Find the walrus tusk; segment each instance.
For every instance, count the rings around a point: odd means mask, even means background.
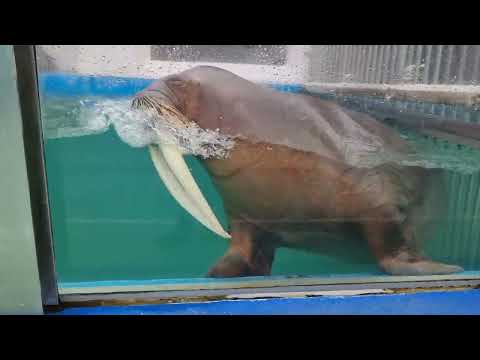
[[[160,177],[171,194],[181,206],[203,225],[215,233],[225,238],[232,238],[227,232],[226,233],[208,204],[191,174],[177,146],[161,144],[158,147],[150,145],[149,147],[151,158]]]

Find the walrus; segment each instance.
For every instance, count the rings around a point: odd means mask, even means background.
[[[367,114],[353,111],[312,95],[280,92],[242,78],[226,70],[209,66],[199,66],[161,78],[133,97],[132,108],[152,112],[156,115],[150,126],[153,130],[162,125],[180,133],[196,128],[192,134],[215,134],[222,141],[201,143],[202,152],[193,153],[205,166],[220,194],[229,220],[229,232],[223,229],[195,182],[182,156],[190,151],[181,142],[196,143],[195,135],[176,143],[163,142],[161,138],[148,144],[154,165],[170,193],[195,219],[214,232],[230,241],[229,251],[208,271],[207,277],[265,276],[270,274],[276,250],[281,247],[312,249],[320,247],[326,233],[335,237],[335,246],[342,247],[342,234],[352,234],[367,244],[382,271],[392,275],[448,274],[462,271],[461,267],[434,261],[422,254],[420,230],[442,205],[438,202],[443,191],[435,172],[416,166],[407,166],[398,161],[412,152],[409,143],[400,137],[396,131]]]

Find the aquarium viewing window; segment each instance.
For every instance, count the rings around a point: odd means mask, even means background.
[[[283,45],[151,45],[151,60],[173,61],[206,62],[220,62],[242,64],[240,63],[251,64],[278,65],[285,65],[287,58],[287,46]]]
[[[57,291],[62,301],[203,296],[302,291],[307,293],[327,289],[355,290],[416,287],[475,286],[480,284],[480,130],[479,46],[455,45],[231,45],[57,46],[16,47],[16,65],[24,67],[18,83],[24,87],[23,113],[29,162],[34,214],[41,279],[46,303],[56,303]]]

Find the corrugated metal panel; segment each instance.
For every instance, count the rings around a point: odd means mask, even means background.
[[[472,75],[473,83],[475,84],[479,84],[480,82],[480,45],[475,45],[474,48],[475,48],[474,51],[474,64],[472,68],[473,73]]]
[[[480,196],[480,174],[463,174],[446,170],[444,175],[448,194],[448,206],[444,221],[441,221],[433,240],[427,239],[426,246],[429,253],[438,260],[460,264],[467,269],[478,269],[480,265],[480,253],[479,249],[480,237]],[[478,112],[468,111],[463,106],[449,106],[438,104],[434,105],[418,107],[417,110],[442,116],[461,121],[480,120]]]
[[[314,54],[315,62],[322,56],[324,60],[313,65],[311,71],[311,81],[326,82],[341,82],[346,81],[364,83],[393,83],[412,82],[428,84],[478,84],[480,80],[480,45],[320,45],[316,45],[318,51]],[[405,77],[409,69],[418,76]],[[423,79],[419,79],[422,63],[424,67],[424,74]]]

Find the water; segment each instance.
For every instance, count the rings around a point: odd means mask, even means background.
[[[55,98],[50,97],[43,108],[44,124],[44,136],[48,139],[83,136],[106,133],[114,128],[122,141],[135,148],[142,148],[151,143],[167,143],[174,144],[181,148],[184,153],[207,158],[213,157],[224,158],[233,147],[235,142],[235,138],[222,135],[215,131],[203,130],[196,126],[180,129],[167,125],[165,121],[155,121],[157,114],[131,108],[131,98],[117,99],[100,98],[96,97],[88,98],[67,98],[63,97]],[[379,151],[378,147],[373,147],[375,151],[368,155],[366,161],[359,160],[355,161],[355,166],[366,167],[372,167],[388,162],[393,162],[407,166],[417,166],[449,170],[465,174],[472,174],[480,171],[480,151],[464,145],[454,144],[442,139],[437,139],[405,129],[397,129],[401,137],[409,142],[414,150],[412,154],[402,155]],[[373,144],[365,144],[365,148],[372,147]]]
[[[144,146],[158,137],[160,131],[163,139],[179,141],[187,153],[208,157],[214,152],[227,150],[232,139],[219,137],[215,132],[198,134],[199,129],[190,129],[193,133],[174,134],[168,128],[152,130],[147,115],[130,109],[130,99],[48,97],[43,101],[42,109],[48,183],[56,259],[60,281],[75,281],[204,277],[209,268],[226,252],[228,243],[199,224],[175,202],[160,180]],[[438,260],[456,263],[470,269],[480,269],[480,250],[478,244],[480,229],[475,220],[480,212],[480,156],[477,150],[427,138],[404,130],[401,135],[412,143],[420,155],[402,160],[418,165],[444,169],[450,199],[448,221],[443,223],[426,243],[427,252]],[[342,249],[352,254],[351,261],[292,249],[281,249],[277,252],[273,268],[273,275],[314,275],[364,273],[380,274],[368,250],[363,246]],[[203,193],[224,227],[226,220],[221,200],[202,165],[192,156],[187,156],[187,162]],[[207,147],[203,145],[213,143],[219,146]],[[184,140],[201,139],[195,142]],[[382,161],[393,160],[385,157]]]

